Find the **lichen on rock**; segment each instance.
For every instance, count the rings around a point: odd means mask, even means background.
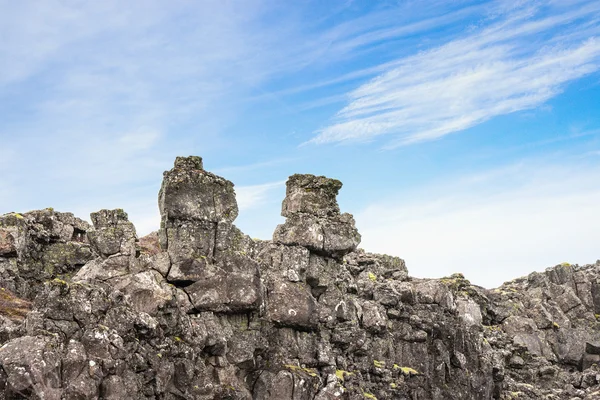
[[[72,215],[48,209],[0,216],[0,399],[186,399],[293,400],[368,399],[600,399],[600,263],[584,266],[562,264],[489,290],[473,285],[461,273],[438,279],[410,278],[404,261],[398,257],[369,253],[357,248],[361,238],[351,214],[341,214],[336,197],[343,184],[337,180],[315,175],[294,175],[289,178],[281,213],[287,220],[275,229],[273,240],[252,240],[233,224],[238,213],[233,183],[204,170],[201,157],[177,157],[173,168],[165,173],[159,196],[160,230],[139,240],[125,210],[101,210],[91,215],[93,227]]]

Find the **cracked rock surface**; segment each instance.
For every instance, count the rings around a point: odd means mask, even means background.
[[[335,179],[310,175],[293,175],[288,181],[281,213],[287,220],[276,228],[272,241],[253,240],[233,225],[238,212],[233,183],[204,170],[201,157],[178,157],[172,170],[165,172],[159,196],[160,230],[140,239],[124,210],[101,210],[91,215],[93,226],[71,215],[50,209],[0,215],[0,399],[268,399],[272,400],[389,399],[599,399],[600,393],[600,262],[585,266],[559,265],[489,290],[471,284],[461,273],[439,279],[411,279],[402,258],[369,253],[357,247],[361,239],[351,215],[340,211],[336,197],[343,184]]]

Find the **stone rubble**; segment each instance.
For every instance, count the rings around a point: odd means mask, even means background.
[[[600,264],[581,266],[562,264],[489,290],[471,284],[461,273],[439,279],[411,279],[403,259],[359,250],[360,237],[351,214],[341,213],[336,198],[342,184],[338,180],[310,175],[292,175],[288,181],[281,213],[287,220],[275,229],[272,241],[253,240],[233,225],[238,212],[233,183],[204,170],[201,157],[177,157],[174,168],[166,172],[159,195],[161,229],[139,240],[124,210],[102,210],[91,214],[92,226],[72,215],[49,209],[0,215],[0,399],[254,399],[258,400],[403,399],[600,399]]]

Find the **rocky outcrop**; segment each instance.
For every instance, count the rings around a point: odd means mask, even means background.
[[[21,297],[32,300],[35,296],[39,285],[48,280],[57,277],[68,277],[72,275],[94,257],[86,232],[91,229],[88,223],[68,213],[55,212],[53,208],[25,213],[11,213],[0,216],[0,287],[10,291]]]
[[[394,399],[600,399],[600,263],[586,266],[560,265],[490,290],[475,286],[460,274],[436,280],[409,278],[404,261],[396,257],[368,253],[357,248],[360,238],[351,215],[341,213],[336,198],[342,184],[337,180],[309,175],[292,175],[281,210],[286,222],[276,228],[272,241],[252,240],[233,225],[238,212],[233,183],[204,170],[200,157],[177,158],[173,169],[165,173],[159,196],[161,230],[138,240],[134,227],[123,210],[102,210],[91,215],[93,227],[69,214],[46,210],[0,215],[0,399],[269,399],[273,400]]]
[[[170,266],[166,277],[168,281],[179,286],[188,297],[194,310],[227,313],[252,312],[258,310],[262,303],[263,291],[257,262],[250,258],[249,253],[251,239],[239,231],[232,223],[239,213],[233,187],[231,182],[203,170],[202,162],[199,157],[178,157],[172,170],[166,172],[159,195],[159,206],[162,218],[160,231],[161,247],[165,249],[169,258]]]
[[[296,174],[290,177],[286,184],[287,188],[282,207],[282,216],[286,217],[285,223],[277,227],[273,236],[274,242],[290,246],[302,246],[317,254],[329,257],[339,258],[356,249],[360,241],[360,235],[355,227],[353,216],[347,213],[341,214],[336,199],[339,189],[343,186],[340,181],[321,176],[305,175]]]

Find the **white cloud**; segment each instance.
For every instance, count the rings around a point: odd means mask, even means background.
[[[382,135],[395,134],[387,148],[436,138],[468,128],[496,116],[537,107],[561,92],[565,84],[600,69],[600,40],[594,36],[600,33],[600,3],[589,2],[573,11],[562,9],[555,10],[555,14],[538,17],[535,9],[530,7],[510,10],[488,27],[474,30],[465,38],[454,40],[440,47],[398,60],[382,74],[349,93],[350,103],[339,112],[334,123],[321,130],[311,143],[343,142],[371,140]],[[538,35],[535,41],[531,40],[533,34]]]
[[[505,281],[564,262],[585,264],[594,262],[599,257],[597,239],[600,235],[600,191],[596,183],[600,177],[600,169],[597,165],[577,164],[566,158],[563,166],[541,163],[520,163],[470,176],[456,178],[427,189],[403,194],[401,199],[390,199],[372,205],[356,215],[357,225],[363,237],[362,247],[370,251],[393,254],[406,259],[410,275],[422,277],[440,277],[456,272],[463,272],[473,283],[488,287],[498,286]]]
[[[236,187],[235,191],[236,191],[238,206],[241,211],[258,207],[262,205],[267,200],[271,198],[268,196],[272,194],[273,190],[280,189],[285,183],[285,181],[274,182],[256,185],[244,186]]]

